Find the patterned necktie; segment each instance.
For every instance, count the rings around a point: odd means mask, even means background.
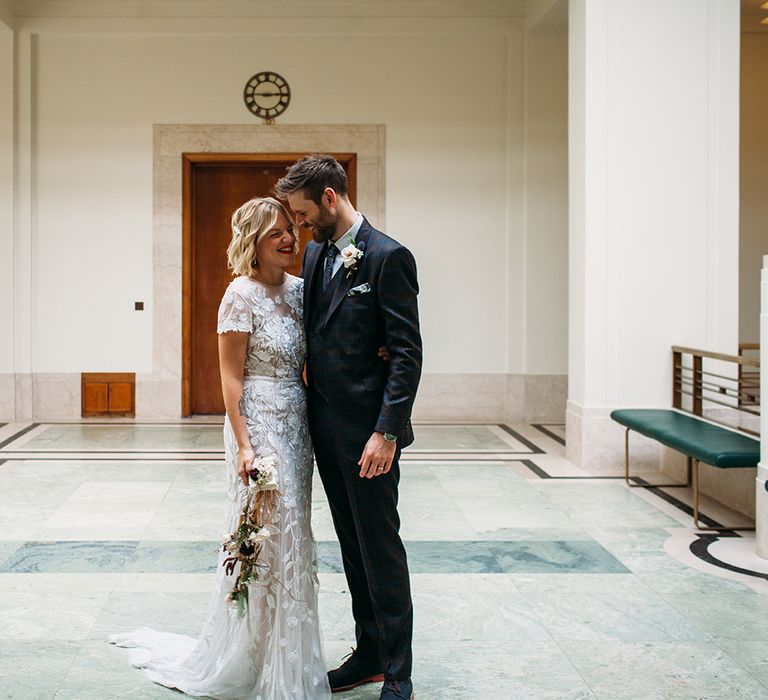
[[[335,259],[339,252],[338,247],[331,241],[329,241],[325,259],[323,277],[323,290],[326,290],[330,282],[332,276]]]

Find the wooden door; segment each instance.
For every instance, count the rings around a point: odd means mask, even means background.
[[[216,327],[218,305],[232,275],[227,266],[226,250],[231,239],[230,219],[233,213],[241,204],[253,197],[273,195],[274,185],[288,167],[303,154],[277,154],[261,155],[239,154],[226,155],[206,154],[184,154],[183,364],[182,391],[183,415],[225,413],[221,394]],[[345,167],[350,179],[350,198],[355,202],[355,156],[348,154],[335,154]],[[311,236],[303,227],[300,231],[300,251],[295,264],[287,270],[292,274],[299,275],[304,247]]]

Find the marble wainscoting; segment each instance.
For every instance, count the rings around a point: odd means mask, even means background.
[[[610,418],[611,408],[592,408],[583,406],[568,400],[566,411],[566,457],[576,465],[595,473],[615,473],[624,468],[624,441],[625,429]],[[630,453],[633,473],[659,470],[661,452],[659,443],[633,432],[630,437]]]
[[[0,376],[0,422],[10,422],[16,419],[16,375],[11,373],[2,373]]]
[[[414,420],[422,421],[476,422],[483,421],[515,424],[553,421],[562,423],[565,413],[567,386],[567,375],[465,374],[425,374],[422,378],[414,411]]]
[[[78,419],[81,414],[81,377],[79,373],[38,373],[34,374],[0,374],[0,421],[28,420],[33,418],[42,419]]]
[[[567,377],[562,375],[450,374],[425,374],[422,378],[413,418],[418,421],[483,422],[515,424],[545,422],[563,422],[567,390]],[[45,373],[32,375],[0,374],[0,421],[27,420],[71,420],[81,418],[80,373]],[[160,420],[178,419],[181,414],[181,397],[179,380],[166,375],[173,370],[170,364],[161,371],[149,374],[138,374],[136,394],[137,419]]]

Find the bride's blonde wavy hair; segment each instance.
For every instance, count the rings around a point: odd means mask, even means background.
[[[283,214],[288,221],[292,232],[296,234],[296,225],[286,207],[279,201],[271,197],[253,198],[246,202],[235,211],[231,218],[232,238],[227,250],[228,267],[232,270],[233,276],[249,276],[258,269],[257,250],[260,242],[274,226],[279,214]],[[298,236],[294,238],[294,254],[298,254]]]

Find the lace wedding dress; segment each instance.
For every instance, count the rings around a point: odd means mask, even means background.
[[[247,277],[236,278],[229,286],[220,305],[217,332],[249,331],[241,411],[246,418],[250,440],[257,456],[277,455],[280,501],[271,528],[275,534],[263,544],[262,557],[269,571],[250,584],[249,606],[242,619],[227,599],[238,571],[228,576],[221,564],[226,554],[220,552],[215,589],[209,603],[207,617],[198,639],[142,628],[131,633],[113,636],[111,642],[131,648],[130,663],[144,669],[150,680],[195,696],[258,700],[310,700],[330,697],[319,631],[315,545],[310,526],[311,489],[313,460],[306,415],[305,391],[301,376],[306,350],[302,316],[302,280],[289,275],[282,287],[269,287]],[[236,473],[236,441],[227,419],[224,428],[228,498],[225,532],[235,530],[248,492]]]

